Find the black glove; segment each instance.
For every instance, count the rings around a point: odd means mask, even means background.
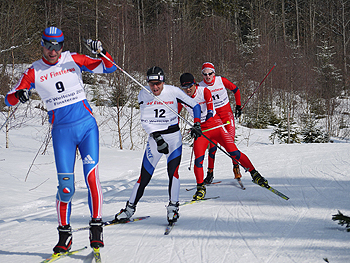
[[[241,116],[242,112],[241,105],[236,105],[235,116],[237,118],[239,118]]]
[[[200,122],[196,122],[192,127],[191,129],[190,127],[191,133],[191,137],[195,139],[195,140],[202,135],[201,127]]]
[[[31,94],[31,91],[26,89],[20,89],[15,92],[15,97],[22,103],[24,103],[28,101]]]
[[[157,149],[159,153],[161,153],[168,154],[169,152],[168,144],[166,143],[162,137],[158,132],[154,132],[153,134],[152,132],[152,137],[153,137],[157,144]]]
[[[86,43],[90,49],[93,54],[96,54],[104,51],[103,46],[102,48],[102,44],[100,40],[96,40],[88,39],[87,38]]]

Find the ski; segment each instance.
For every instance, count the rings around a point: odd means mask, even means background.
[[[180,206],[189,205],[187,204],[192,204],[203,201],[215,199],[219,198],[221,196],[217,196],[213,197],[209,197],[197,200],[185,201],[184,203],[180,204]]]
[[[93,253],[95,261],[95,263],[102,263],[101,259],[100,248],[93,248]]]
[[[286,200],[287,200],[290,198],[288,197],[274,188],[269,185],[265,185],[267,186],[260,186],[267,189],[278,196]],[[252,182],[256,184],[254,181]]]
[[[171,223],[169,223],[166,228],[164,234],[165,235],[169,235],[175,225],[175,222]]]
[[[138,217],[132,218],[128,220],[124,221],[113,221],[115,220],[105,221],[103,224],[103,226],[109,226],[118,224],[122,224],[134,222],[143,220],[148,218],[151,216],[145,216],[143,217]],[[73,228],[73,232],[81,231],[83,230],[87,230],[91,227],[88,226],[84,226],[86,227],[82,227],[74,229]]]
[[[43,263],[50,263],[62,258],[76,254],[88,248],[86,246],[80,249],[70,251],[63,253],[54,253],[48,258],[40,262]]]
[[[209,184],[206,184],[206,186],[217,184],[221,183],[223,181],[215,181],[217,182],[213,182]],[[193,190],[197,188],[197,186],[190,188],[186,188],[186,191],[189,191]]]
[[[112,220],[104,222],[104,225],[107,226],[119,224],[123,224],[133,222],[140,221],[148,218],[151,216],[144,216],[142,217],[135,217],[130,219],[126,221],[118,221]]]

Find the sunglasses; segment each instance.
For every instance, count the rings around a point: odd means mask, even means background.
[[[194,82],[190,83],[192,84],[189,84],[181,86],[182,90],[183,89],[191,88],[194,84]]]
[[[63,47],[63,42],[55,42],[57,41],[51,42],[46,40],[42,40],[42,46],[46,48],[51,51],[53,50],[58,51],[62,49]]]
[[[213,72],[209,72],[211,73],[201,73],[205,76],[209,76],[208,75],[210,76],[215,73]]]

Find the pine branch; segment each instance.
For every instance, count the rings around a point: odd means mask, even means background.
[[[332,216],[332,220],[335,221],[339,220],[338,224],[342,226],[345,225],[348,233],[349,231],[350,233],[350,217],[343,214],[338,210],[338,214]]]

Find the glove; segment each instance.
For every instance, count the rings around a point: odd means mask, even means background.
[[[86,43],[90,49],[93,54],[96,54],[104,51],[103,46],[102,48],[102,44],[100,40],[96,40],[88,39],[87,38]]]
[[[20,89],[15,92],[15,97],[22,103],[24,103],[28,101],[31,94],[31,91],[26,89]]]
[[[192,128],[190,128],[191,132],[191,137],[195,139],[195,140],[201,136],[202,134],[200,122],[196,122],[196,124],[195,122]]]
[[[168,154],[169,152],[168,144],[165,142],[161,135],[157,132],[153,133],[152,132],[152,137],[153,137],[157,144],[157,149],[159,153],[161,153]]]
[[[206,117],[206,121],[211,118],[213,117],[213,110],[208,110],[207,113]]]
[[[237,118],[239,118],[241,116],[242,112],[241,105],[236,105],[235,116]]]

